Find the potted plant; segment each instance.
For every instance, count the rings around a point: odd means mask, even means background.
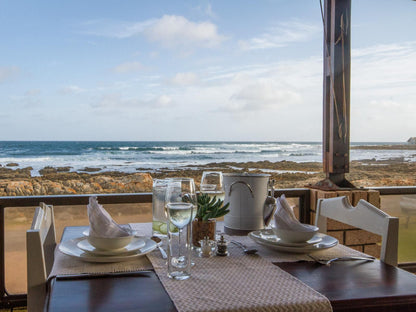
[[[215,196],[211,197],[207,194],[201,193],[197,198],[197,210],[196,217],[192,223],[192,242],[194,246],[200,247],[199,241],[204,239],[205,237],[209,237],[210,240],[215,240],[216,226],[216,219],[225,215],[230,211],[228,208],[230,203],[224,204],[223,200],[219,199]]]

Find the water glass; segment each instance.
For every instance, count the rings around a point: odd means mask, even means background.
[[[165,210],[165,196],[167,187],[168,179],[154,179],[153,183],[152,200],[152,211],[153,215],[152,230],[152,235],[162,238],[167,238],[167,216]]]
[[[190,178],[175,178],[169,180],[166,191],[165,204],[168,220],[168,225],[167,229],[168,235],[168,277],[179,280],[183,280],[189,278],[191,273],[190,270],[192,265],[191,256],[191,227],[188,225],[192,220],[196,205],[196,194],[194,180]],[[177,228],[178,234],[171,229]]]
[[[191,227],[186,226],[181,230],[180,234],[177,232],[173,232],[168,229],[168,244],[167,253],[168,257],[167,261],[168,269],[167,277],[177,280],[183,280],[188,279],[191,275],[192,260],[191,257],[191,244],[190,231]]]

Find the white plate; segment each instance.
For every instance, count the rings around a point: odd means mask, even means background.
[[[293,247],[303,247],[312,245],[322,241],[322,236],[318,235],[314,235],[311,239],[305,242],[299,243],[297,243],[285,242],[274,233],[273,230],[268,229],[264,229],[264,230],[259,231],[261,237],[269,242],[277,245]]]
[[[121,226],[128,230],[131,230],[132,231],[132,235],[136,235],[137,233],[137,232],[132,230],[130,226],[131,225],[123,225]],[[82,234],[85,236],[89,236],[89,227],[83,231]]]
[[[280,245],[270,241],[264,238],[264,234],[261,233],[266,230],[261,230],[257,231],[249,232],[248,236],[256,242],[267,247],[277,250],[285,252],[294,253],[308,253],[316,251],[330,248],[335,246],[338,244],[338,240],[332,237],[325,234],[319,233],[314,236],[321,238],[321,241],[312,245],[302,246],[288,246]]]
[[[82,250],[88,252],[92,253],[96,255],[105,255],[109,256],[114,255],[114,256],[123,254],[132,253],[145,246],[145,240],[142,238],[137,237],[133,237],[131,242],[129,244],[122,248],[114,250],[106,250],[98,249],[90,244],[87,237],[83,237],[77,244],[77,247]]]
[[[128,261],[133,259],[144,255],[154,250],[158,246],[154,241],[144,237],[140,238],[144,240],[145,244],[143,247],[131,253],[114,256],[96,255],[82,250],[77,246],[78,242],[85,239],[85,237],[75,239],[62,242],[59,246],[59,250],[65,254],[79,259],[84,261],[91,262],[106,262],[108,263],[113,262],[117,262]]]

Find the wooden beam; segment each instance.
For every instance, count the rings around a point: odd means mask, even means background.
[[[349,172],[350,117],[350,64],[351,56],[350,52],[351,32],[351,0],[324,0],[323,16],[324,26],[324,48],[323,107],[323,168],[326,175],[326,180],[325,184],[340,187],[354,187],[345,178],[345,173]]]

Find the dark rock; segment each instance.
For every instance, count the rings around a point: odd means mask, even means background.
[[[95,168],[89,167],[86,167],[80,171],[91,172],[96,172],[102,170],[101,168]]]
[[[31,176],[31,169],[28,169],[31,167],[20,169],[14,169],[3,167],[1,167],[0,170],[0,179],[11,179],[30,178]]]
[[[42,175],[54,173],[58,172],[57,171],[57,169],[53,167],[49,166],[44,167],[43,169],[39,170],[39,173]]]
[[[64,167],[58,167],[56,168],[57,172],[69,172],[72,167],[70,166],[66,166]]]
[[[5,165],[8,167],[16,167],[20,165],[17,163],[9,163]]]

